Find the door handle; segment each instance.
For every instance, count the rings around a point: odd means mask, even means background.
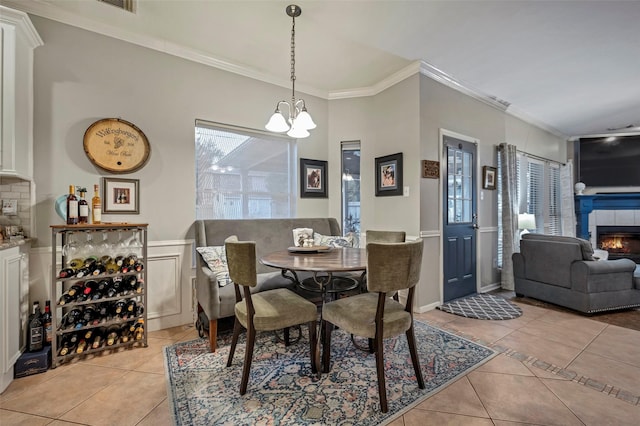
[[[479,229],[479,227],[477,223],[473,223],[472,226],[473,229]]]
[[[475,229],[479,229],[479,225],[477,223],[478,216],[475,212],[472,216],[472,228]]]

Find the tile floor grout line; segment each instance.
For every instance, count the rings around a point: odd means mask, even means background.
[[[532,356],[520,353],[512,349],[497,343],[489,343],[468,334],[460,332],[450,327],[446,327],[451,331],[460,336],[466,338],[494,349],[500,353],[555,375],[560,376],[577,383],[622,401],[636,406],[640,405],[640,396],[635,395],[631,392],[617,388],[613,385],[604,384],[598,381],[582,375],[578,377],[578,373],[555,365],[544,361]],[[613,389],[618,389],[618,392],[604,392],[608,385]]]

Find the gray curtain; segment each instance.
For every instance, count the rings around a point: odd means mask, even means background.
[[[576,237],[576,223],[574,197],[574,189],[573,164],[570,158],[567,163],[560,167],[560,189],[561,201],[562,235]]]
[[[516,146],[503,143],[498,148],[501,164],[501,192],[502,204],[501,208],[502,212],[501,222],[502,234],[502,261],[501,284],[502,289],[509,290],[514,290],[514,285],[512,255],[514,252],[519,251],[519,236],[517,226],[517,216],[519,211],[517,204],[517,169]]]

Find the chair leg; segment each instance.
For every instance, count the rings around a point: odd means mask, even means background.
[[[217,329],[217,319],[210,319],[209,322],[209,337],[210,351],[215,353],[216,349]]]
[[[284,340],[285,346],[290,346],[290,329],[289,327],[285,327],[284,330],[283,335],[284,333]]]
[[[317,341],[316,320],[308,323],[309,332],[310,348],[310,356],[312,372],[313,374],[317,374],[319,370],[319,363],[320,359],[318,350]]]
[[[247,330],[247,341],[245,351],[245,358],[244,363],[241,383],[240,390],[240,394],[244,395],[246,392],[252,360],[253,352],[255,341],[256,331],[252,324],[249,324],[249,328]]]
[[[330,370],[330,356],[331,350],[330,346],[331,340],[331,336],[333,329],[333,324],[327,321],[322,320],[322,325],[323,333],[323,338],[321,338],[321,342],[323,346],[322,363],[322,369],[323,373],[328,373]]]
[[[229,354],[227,364],[226,366],[229,367],[231,366],[234,355],[237,342],[242,328],[241,324],[236,317],[234,321],[234,326],[232,340]]]
[[[414,329],[412,325],[406,332],[407,339],[410,352],[414,369],[418,383],[420,389],[424,389],[425,386],[421,369],[419,359],[416,348]]]
[[[376,349],[376,354],[375,352],[376,360],[377,377],[378,385],[379,395],[381,410],[384,413],[388,412],[388,408],[386,390],[384,367],[383,339],[380,335],[379,337],[375,339]]]

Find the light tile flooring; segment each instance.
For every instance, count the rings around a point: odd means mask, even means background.
[[[394,420],[391,426],[436,425],[640,425],[640,332],[601,323],[582,316],[521,304],[524,315],[517,319],[505,321],[487,321],[468,319],[436,310],[415,316],[419,319],[495,348],[500,354]],[[184,326],[149,333],[149,348],[136,348],[67,364],[45,373],[15,380],[0,397],[0,425],[149,425],[158,426],[171,424],[167,399],[162,350],[163,346],[198,337],[194,327]]]

